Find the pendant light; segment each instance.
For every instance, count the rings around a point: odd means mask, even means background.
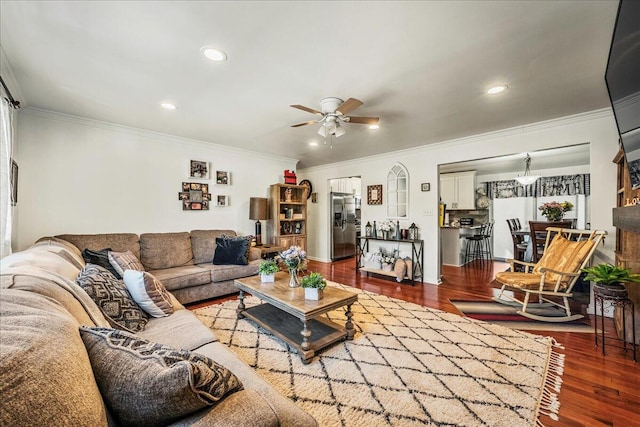
[[[524,175],[518,176],[514,179],[524,186],[532,184],[542,176],[538,175],[532,175],[530,171],[530,167],[531,159],[530,155],[527,153],[526,157],[524,160],[525,164],[525,168]]]

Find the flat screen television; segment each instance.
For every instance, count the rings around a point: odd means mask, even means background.
[[[611,44],[605,78],[606,83],[615,118],[630,174],[632,189],[640,189],[640,1],[634,0],[620,0],[619,7]]]

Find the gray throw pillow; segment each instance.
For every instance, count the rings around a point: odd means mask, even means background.
[[[119,275],[116,277],[122,278],[125,270],[130,270],[145,271],[144,267],[137,257],[130,251],[122,252],[117,252],[109,251],[108,256],[109,262]]]
[[[242,383],[231,371],[203,355],[144,340],[128,333],[113,329],[80,327],[80,333],[88,352],[94,374],[103,398],[114,415],[122,425],[151,426],[167,425],[189,414],[209,406],[214,406],[230,394],[243,389]]]
[[[136,332],[144,330],[148,320],[147,314],[138,306],[129,293],[126,288],[123,281],[116,279],[106,268],[93,264],[87,264],[79,274],[76,281],[94,301],[102,311],[108,319],[112,326],[131,332]]]

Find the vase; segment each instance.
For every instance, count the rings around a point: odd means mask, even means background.
[[[290,272],[290,276],[289,287],[293,288],[301,286],[300,285],[298,275],[298,270],[296,269],[290,269],[289,272]]]
[[[563,213],[549,213],[546,217],[548,222],[554,222],[562,220],[563,216],[564,216]]]
[[[261,278],[261,283],[274,283],[275,279],[275,274],[273,273],[269,274],[260,274]]]
[[[319,300],[323,298],[323,290],[316,288],[304,288],[305,295],[305,299],[310,300],[315,300],[315,301]]]
[[[392,269],[392,265],[387,263],[383,263],[382,266],[382,270],[386,272],[390,272]]]

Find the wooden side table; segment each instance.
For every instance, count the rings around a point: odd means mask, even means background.
[[[285,250],[285,248],[280,246],[263,244],[264,245],[259,246],[255,246],[261,250],[261,257],[264,259],[272,258],[278,254],[280,252],[281,252]]]
[[[632,333],[632,341],[631,345],[633,353],[633,360],[637,363],[636,352],[635,315],[633,302],[628,297],[628,292],[624,288],[617,290],[611,291],[604,287],[598,286],[593,287],[595,308],[594,319],[595,345],[598,346],[598,335],[597,331],[598,315],[598,302],[600,306],[601,328],[601,334],[602,354],[605,355],[604,308],[605,300],[615,307],[622,308],[622,322],[623,336],[622,340],[625,353],[627,349],[626,332],[626,323],[625,310],[628,305],[631,309]]]

